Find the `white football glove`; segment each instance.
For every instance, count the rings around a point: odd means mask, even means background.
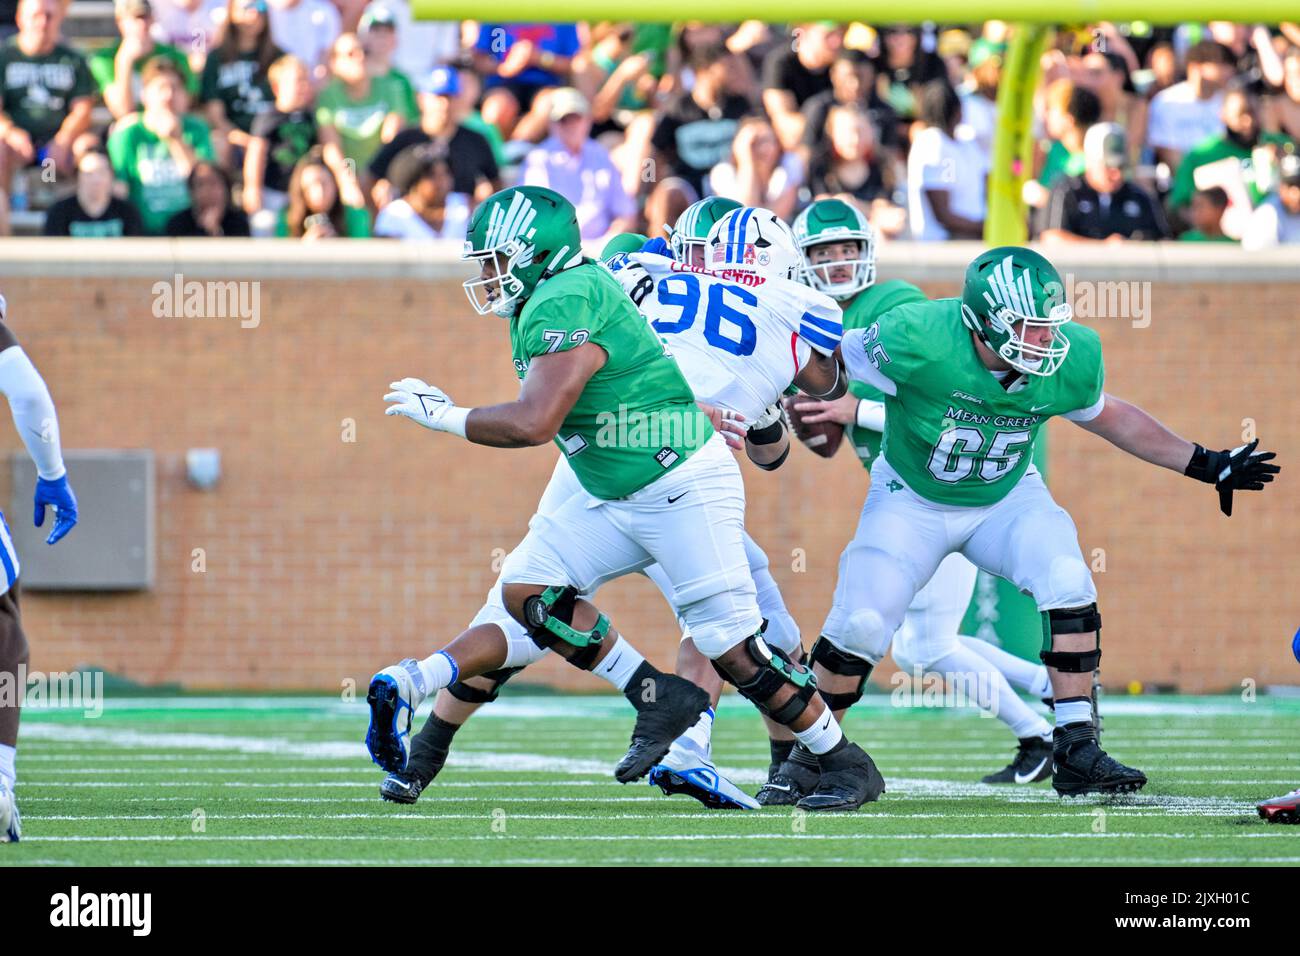
[[[385,415],[402,415],[429,429],[454,433],[465,437],[465,420],[469,411],[455,405],[452,399],[440,389],[417,378],[409,377],[390,384],[391,392],[384,396],[385,401],[393,403],[385,411]]]

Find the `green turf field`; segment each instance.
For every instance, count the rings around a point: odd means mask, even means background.
[[[778,808],[750,813],[708,812],[685,796],[667,798],[644,783],[621,787],[610,775],[631,728],[630,708],[616,697],[531,696],[513,687],[459,733],[448,767],[414,807],[383,803],[375,790],[383,775],[369,763],[363,747],[365,704],[304,697],[115,698],[97,720],[70,711],[25,711],[19,755],[19,801],[24,823],[23,843],[0,847],[0,865],[201,864],[709,864],[1292,864],[1300,862],[1300,827],[1267,825],[1255,815],[1254,802],[1300,787],[1300,699],[1262,697],[1250,704],[1235,698],[1109,697],[1104,744],[1115,756],[1146,771],[1151,781],[1141,794],[1125,798],[1058,800],[1045,783],[1016,789],[984,786],[977,779],[1007,763],[1015,744],[1001,724],[968,710],[892,708],[886,695],[869,695],[849,717],[847,730],[872,753],[889,783],[884,798],[853,815],[809,815]],[[744,787],[754,792],[767,764],[767,747],[759,719],[746,703],[729,696],[722,704],[715,734],[715,758]]]

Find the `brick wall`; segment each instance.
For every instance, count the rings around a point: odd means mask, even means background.
[[[24,604],[35,669],[96,664],[143,682],[175,681],[191,687],[336,688],[404,655],[429,653],[467,624],[495,576],[494,562],[519,539],[555,458],[553,448],[498,452],[383,417],[385,386],[394,378],[419,374],[469,405],[509,399],[515,392],[504,323],[468,312],[456,272],[437,252],[341,244],[327,251],[279,244],[211,246],[159,242],[125,246],[0,242],[0,269],[11,325],[53,388],[68,448],[153,448],[157,459],[157,580],[152,591],[126,594],[27,593]],[[1104,548],[1105,571],[1097,576],[1104,616],[1107,684],[1144,680],[1202,692],[1241,684],[1298,682],[1288,643],[1300,620],[1292,553],[1300,533],[1294,470],[1267,494],[1246,497],[1231,520],[1218,514],[1213,490],[1130,459],[1066,422],[1050,426],[1052,488],[1077,521],[1085,554]],[[1179,432],[1217,447],[1238,444],[1246,415],[1291,469],[1300,467],[1300,409],[1294,397],[1300,269],[1286,261],[1148,250],[1061,257],[1081,282],[1116,277],[1150,281],[1151,324],[1099,318],[1111,390],[1151,410]],[[799,453],[776,475],[748,469],[749,521],[809,642],[828,607],[839,550],[851,535],[866,483],[858,463],[844,452],[829,464]],[[260,324],[242,329],[237,318],[156,318],[152,286],[179,271],[190,277],[259,281]],[[670,662],[677,638],[673,620],[653,587],[639,577],[610,585],[601,602],[621,629],[662,664]],[[894,249],[883,258],[881,274],[919,280],[932,294],[949,294],[973,248]],[[184,450],[204,445],[222,450],[224,478],[215,492],[197,492],[184,482]],[[605,686],[554,661],[545,661],[527,678],[577,689]],[[21,448],[12,428],[0,428],[5,450]],[[795,548],[806,554],[806,571],[791,570]],[[7,470],[2,470],[0,501],[9,502]],[[191,570],[200,547],[207,570]],[[9,522],[28,521],[26,505]]]

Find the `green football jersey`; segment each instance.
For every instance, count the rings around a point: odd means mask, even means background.
[[[854,378],[875,370],[892,384],[895,394],[885,396],[886,421],[881,454],[916,493],[941,505],[983,506],[999,502],[1026,473],[1040,426],[1050,417],[1095,406],[1102,396],[1104,374],[1099,337],[1094,330],[1071,322],[1060,331],[1070,341],[1070,353],[1059,370],[1052,376],[1025,376],[1007,390],[979,359],[970,331],[962,325],[959,298],[903,305],[887,312],[864,333],[845,337],[845,361]]]
[[[860,293],[843,309],[844,330],[867,328],[886,312],[899,305],[926,301],[926,296],[917,286],[902,280],[889,280],[871,285]],[[869,468],[879,451],[882,439],[882,432],[853,425],[847,429],[852,444],[864,467]],[[859,399],[883,401],[886,396],[879,389],[865,382],[853,381],[850,385],[850,392]]]
[[[685,460],[714,434],[677,364],[610,272],[589,260],[540,284],[511,324],[511,343],[517,377],[524,380],[533,357],[563,351],[591,342],[603,348],[608,360],[590,379],[554,439],[567,456],[582,486],[595,497],[606,499],[624,498],[654,481]]]

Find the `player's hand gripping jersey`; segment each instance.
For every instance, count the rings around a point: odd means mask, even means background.
[[[981,507],[1002,500],[1029,467],[1038,430],[1054,414],[1088,419],[1102,398],[1104,374],[1099,338],[1093,330],[1072,322],[1068,326],[1069,358],[1053,376],[1020,376],[1008,391],[980,360],[968,329],[962,323],[959,298],[901,305],[884,314],[867,329],[845,333],[842,355],[850,377],[873,385],[885,394],[886,420],[882,450],[884,458],[916,493],[940,504]]]
[[[832,298],[793,281],[732,270],[711,272],[653,254],[639,253],[614,257],[607,264],[647,321],[668,347],[698,400],[740,412],[750,423],[760,417],[766,408],[778,400],[815,351],[829,356],[842,338],[842,311]]]
[[[607,362],[591,377],[554,439],[564,452],[583,487],[596,498],[613,499],[624,497],[651,483],[699,449],[714,433],[679,369],[606,269],[592,262],[566,270],[541,284],[509,326],[516,375],[522,380],[535,356],[565,351],[591,341],[606,352]]]

